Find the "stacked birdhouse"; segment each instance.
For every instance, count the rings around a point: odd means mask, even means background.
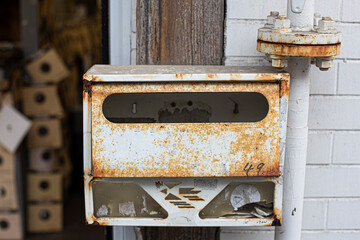
[[[19,57],[11,58],[17,55],[15,49],[3,48],[1,48],[0,60],[0,239],[23,239],[21,199],[21,173],[20,154],[18,149],[22,141],[30,127],[31,123],[15,106],[15,96],[17,83],[21,82],[21,71],[10,67],[13,61],[19,61]]]
[[[21,213],[19,210],[19,195],[18,180],[16,172],[16,153],[10,150],[3,144],[0,143],[0,239],[22,239],[22,226]],[[12,127],[17,127],[12,123],[4,118],[8,117],[4,115],[9,111],[13,111],[12,106],[5,103],[0,95],[1,108],[0,121],[1,128],[0,132],[4,131],[12,131]],[[4,124],[5,128],[2,127]]]
[[[22,94],[23,103],[22,105],[24,114],[32,119],[32,124],[27,137],[28,161],[28,171],[26,184],[27,194],[27,231],[31,233],[62,231],[63,226],[63,205],[64,179],[70,179],[71,165],[66,144],[66,131],[64,131],[64,124],[66,117],[62,104],[58,90],[58,86],[60,82],[69,76],[69,71],[62,60],[54,49],[50,49],[39,53],[26,66],[26,70],[31,79],[31,84],[23,88]]]

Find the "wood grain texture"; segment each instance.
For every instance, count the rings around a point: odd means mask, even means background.
[[[223,61],[224,9],[224,0],[137,0],[136,20],[137,42],[137,64],[145,65],[149,64],[172,65],[222,65]],[[203,240],[201,239],[214,240],[219,239],[219,227],[145,227],[141,229],[145,240]]]
[[[163,64],[186,65],[221,65],[223,57],[223,37],[224,15],[224,0],[210,0],[206,1],[200,0],[137,0],[137,16],[136,20],[137,30],[137,64]]]

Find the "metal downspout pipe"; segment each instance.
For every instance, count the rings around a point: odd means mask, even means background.
[[[282,226],[276,228],[275,235],[275,240],[301,240],[301,235],[305,176],[307,149],[308,125],[309,96],[310,86],[310,69],[311,59],[308,57],[291,57],[288,61],[288,66],[286,70],[291,76],[290,85],[288,119],[287,127],[286,148],[284,171],[284,184],[282,220]],[[293,13],[291,9],[291,0],[288,0],[287,17],[291,22],[292,29],[310,30],[313,26],[314,6],[315,0],[306,0],[302,13]]]

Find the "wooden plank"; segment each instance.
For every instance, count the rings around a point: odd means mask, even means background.
[[[161,12],[160,10],[161,4],[160,0],[138,0],[136,13],[137,15],[136,19],[137,35],[137,64],[159,64],[160,50],[160,20]]]
[[[221,65],[223,61],[224,6],[224,0],[137,0],[136,22],[137,40],[137,64],[186,65]],[[219,239],[219,228],[215,227],[200,228],[182,227],[146,227],[142,229],[144,239],[149,240],[161,240],[170,239],[175,240],[192,239],[196,240],[205,239],[212,240]]]
[[[202,1],[204,0],[184,0],[180,1],[158,0],[137,0],[137,64],[164,64],[187,65],[221,65],[223,57],[223,36],[224,14],[224,0]]]

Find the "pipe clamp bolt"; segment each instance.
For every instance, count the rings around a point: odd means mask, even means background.
[[[287,68],[288,62],[285,56],[275,55],[270,55],[271,63],[272,63],[272,67],[273,67],[277,70],[282,71],[286,66]]]
[[[316,65],[321,71],[325,71],[329,70],[329,68],[333,67],[333,61],[335,57],[334,56],[331,56],[327,57],[320,57],[316,58]]]
[[[318,25],[317,30],[318,33],[336,33],[337,31],[335,27],[335,21],[333,20],[329,17],[323,17],[322,19],[318,21]]]
[[[279,16],[279,12],[275,11],[271,11],[270,13],[271,14],[267,16],[267,22],[264,27],[270,29],[274,28],[273,27],[275,18]]]
[[[274,23],[273,25],[272,32],[282,33],[291,32],[291,24],[290,20],[285,17],[286,16],[281,15],[274,19]]]

